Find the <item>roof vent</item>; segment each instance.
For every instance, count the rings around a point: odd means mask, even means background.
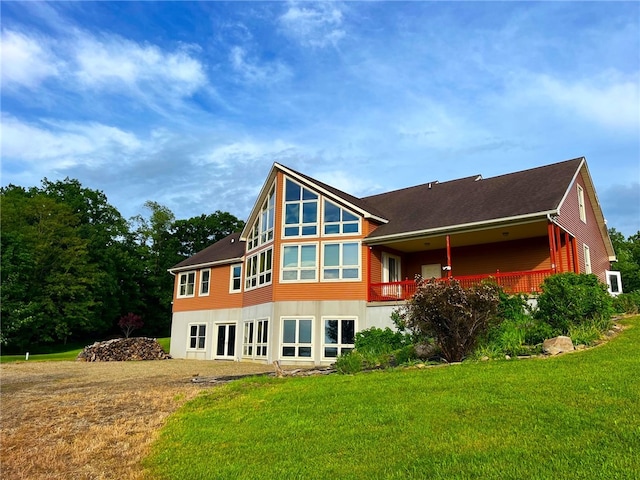
[[[482,175],[478,175],[474,181],[479,181],[483,179]]]
[[[235,242],[235,238],[232,238],[231,241],[231,243],[234,243]]]

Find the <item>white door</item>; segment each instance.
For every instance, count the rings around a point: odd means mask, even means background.
[[[385,253],[383,253],[383,283],[401,282],[401,258],[397,256]],[[383,288],[382,294],[386,297],[400,298],[402,291],[402,285],[385,285]]]
[[[215,357],[217,359],[235,359],[236,324],[217,324],[216,329],[217,335]]]
[[[434,278],[441,278],[442,274],[441,264],[427,264],[421,266],[421,275],[423,279],[428,280]]]

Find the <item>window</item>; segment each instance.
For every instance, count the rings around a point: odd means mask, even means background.
[[[585,223],[586,223],[586,214],[584,198],[584,192],[583,188],[579,185],[577,185],[578,204],[580,220]]]
[[[359,217],[353,214],[329,201],[325,200],[324,203],[324,235],[341,234],[358,234],[360,230],[360,224]]]
[[[255,322],[251,321],[245,322],[244,326],[243,345],[243,357],[259,358],[267,356],[268,330],[268,319],[260,319]]]
[[[322,280],[360,280],[360,244],[357,242],[350,242],[346,243],[323,243],[323,259]]]
[[[263,285],[271,283],[272,269],[272,249],[270,248],[248,258],[247,263],[247,269],[245,287],[247,289],[255,288]]]
[[[283,282],[292,281],[315,281],[317,277],[317,244],[308,244],[306,245],[287,245],[283,246],[281,279]]]
[[[260,214],[251,229],[247,242],[247,249],[251,250],[272,240],[273,240],[274,224],[275,198],[275,184],[271,189],[261,208]]]
[[[583,245],[584,261],[585,269],[585,273],[588,274],[592,273],[591,261],[590,254],[590,250],[588,245],[584,244]]]
[[[285,185],[285,193],[284,232],[284,237],[315,236],[318,234],[318,195],[287,178]]]
[[[312,358],[312,319],[284,319],[282,331],[283,332],[282,341],[282,357]]]
[[[190,324],[189,327],[189,349],[201,350],[205,349],[206,329],[206,324]]]
[[[323,358],[335,358],[354,349],[355,329],[356,319],[324,319],[324,335]]]
[[[238,292],[241,290],[242,270],[242,264],[235,264],[230,267],[231,271],[230,286],[230,293]]]
[[[179,274],[179,281],[178,298],[193,297],[195,288],[195,272],[185,272]]]
[[[608,290],[611,295],[616,296],[622,293],[622,289],[621,276],[620,272],[616,271],[606,271],[606,276],[607,280]]]
[[[200,284],[199,295],[202,296],[208,296],[209,294],[210,280],[211,269],[201,270]]]

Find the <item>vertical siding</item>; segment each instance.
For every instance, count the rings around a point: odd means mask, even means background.
[[[592,273],[596,274],[602,282],[606,282],[605,271],[611,268],[604,241],[601,234],[594,211],[594,206],[588,193],[584,179],[582,170],[573,185],[571,185],[568,195],[561,207],[557,223],[564,228],[576,238],[580,273],[585,273],[585,262],[583,248],[584,243],[589,246],[591,259]],[[586,218],[586,223],[582,222],[579,215],[577,185],[581,185],[584,191]]]

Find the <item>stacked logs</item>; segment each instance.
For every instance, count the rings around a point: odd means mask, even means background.
[[[134,338],[123,338],[110,340],[102,342],[97,342],[84,348],[77,356],[77,361],[101,362],[110,361],[149,360],[158,360],[171,359],[170,355],[165,352],[156,339],[141,337]]]

